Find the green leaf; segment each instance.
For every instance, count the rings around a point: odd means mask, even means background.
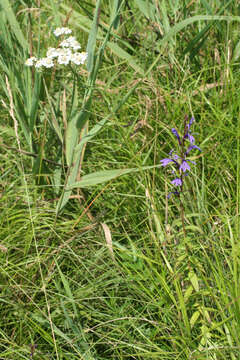
[[[154,166],[146,166],[138,169],[138,168],[119,169],[117,170],[108,170],[96,172],[83,176],[80,181],[73,184],[69,187],[68,186],[67,190],[75,188],[82,188],[91,186],[95,186],[99,184],[103,183],[116,178],[120,176],[135,172],[137,172],[152,169],[158,167],[162,166],[161,165],[158,165]]]
[[[200,313],[198,310],[194,312],[190,320],[190,325],[192,329],[198,319],[200,315]]]
[[[0,9],[0,11],[3,10],[8,20],[14,35],[24,50],[27,50],[28,48],[28,44],[25,38],[17,20],[14,13],[11,5],[10,4],[9,0],[1,0]]]
[[[193,287],[196,292],[199,292],[199,289],[198,278],[194,271],[190,271],[188,275],[188,277]]]
[[[100,14],[100,8],[101,0],[97,0],[97,4],[96,4],[94,17],[89,35],[87,47],[88,58],[87,63],[87,68],[89,72],[92,72],[94,67],[94,59],[96,44],[97,35],[99,18]]]

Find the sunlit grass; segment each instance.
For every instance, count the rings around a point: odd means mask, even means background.
[[[0,146],[1,173],[0,194],[0,311],[1,315],[0,346],[1,359],[81,359],[85,360],[130,359],[184,359],[238,360],[240,347],[239,236],[239,65],[238,21],[198,20],[180,28],[166,41],[170,29],[185,20],[198,15],[239,16],[238,1],[189,2],[163,1],[157,9],[154,1],[133,1],[123,2],[117,15],[117,2],[102,1],[97,37],[92,26],[97,1],[75,2],[68,0],[58,6],[56,2],[16,1],[7,15],[5,10],[12,2],[2,0],[0,15],[0,42],[4,45],[0,54],[1,108]],[[89,32],[96,43],[96,53],[107,39],[93,83],[84,65],[79,71],[76,84],[78,90],[72,98],[73,84],[71,72],[56,73],[52,84],[51,71],[44,73],[46,88],[36,73],[34,93],[32,86],[32,73],[23,64],[29,56],[29,42],[32,34],[33,48],[41,56],[51,44],[52,29],[65,24],[73,29],[84,50],[87,45]],[[82,149],[80,170],[73,183],[86,175],[105,170],[138,168],[138,170],[92,187],[74,189],[64,207],[56,214],[64,183],[68,178],[65,143],[66,137],[65,127],[73,101],[79,111],[84,103],[83,99],[89,89],[92,100],[87,109],[89,115],[84,132],[78,136],[91,135]],[[170,131],[174,126],[183,132],[183,122],[186,115],[195,117],[194,132],[202,152],[193,156],[196,165],[187,179],[184,200],[186,224],[186,237],[183,233],[178,198],[166,199],[172,186],[164,169],[158,167],[161,160],[169,154],[176,140]],[[53,125],[54,115],[59,122],[62,136],[62,147]],[[13,99],[13,107],[5,77],[7,76]],[[156,168],[143,170],[148,165]]]

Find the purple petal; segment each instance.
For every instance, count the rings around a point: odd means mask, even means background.
[[[176,129],[174,128],[172,128],[172,132],[177,138],[180,145],[181,145],[180,137]]]
[[[173,160],[168,158],[163,158],[165,159],[160,160],[162,166],[166,166],[167,165],[171,162],[173,162]]]
[[[183,170],[181,171],[186,172],[187,170],[190,171],[190,167],[188,163],[186,162],[188,161],[183,160],[181,166],[180,164],[179,170]]]
[[[176,186],[181,186],[182,184],[182,180],[179,178],[177,178],[173,180],[172,179],[171,183]]]
[[[185,154],[187,155],[191,150],[195,148],[199,150],[200,151],[202,150],[196,145],[190,145],[187,150]]]
[[[195,141],[195,138],[189,133],[187,135],[190,142],[192,145]]]
[[[195,117],[192,117],[187,125],[188,130],[189,130],[191,126],[195,119],[193,118]]]

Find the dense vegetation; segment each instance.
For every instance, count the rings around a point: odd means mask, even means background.
[[[240,120],[239,115],[240,93],[239,71],[240,41],[239,34],[240,8],[238,0],[160,0],[50,0],[0,0],[0,145],[1,173],[0,194],[0,359],[25,359],[104,360],[111,359],[238,360],[240,351],[240,226],[239,214],[240,192]],[[89,57],[84,64],[65,63],[37,67],[24,65],[29,57],[44,58],[49,47],[59,48],[59,39],[52,32],[59,27],[68,27]],[[184,187],[176,195],[172,179],[173,161],[165,168],[160,161],[169,157],[171,150],[179,148],[179,140],[171,130],[176,128],[183,138],[187,122],[193,117],[191,132],[201,152],[195,147],[188,155],[192,169],[184,179]]]

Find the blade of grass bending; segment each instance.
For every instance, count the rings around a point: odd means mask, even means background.
[[[215,23],[216,24],[220,32],[221,29],[219,28],[220,26],[218,22],[214,21],[213,22],[206,25],[191,41],[183,52],[183,55],[189,52],[192,53],[194,50],[194,54],[190,54],[193,56],[201,47],[203,43],[207,38],[207,33]],[[230,0],[227,4],[221,7],[218,12],[217,15],[221,15],[227,7],[232,1]],[[211,14],[211,16],[213,12],[209,5],[204,0],[204,4],[206,8]],[[197,47],[197,49],[194,47],[202,40],[201,44]],[[204,37],[205,34],[205,39]]]

